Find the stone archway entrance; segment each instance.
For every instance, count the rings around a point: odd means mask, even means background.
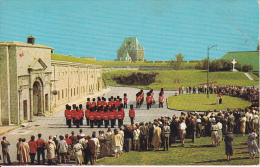
[[[41,111],[42,109],[42,88],[40,82],[36,81],[35,81],[33,85],[33,115],[37,115],[43,111]]]

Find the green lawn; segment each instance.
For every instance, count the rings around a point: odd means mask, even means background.
[[[168,102],[168,107],[172,109],[178,110],[189,111],[203,111],[212,110],[216,109],[217,111],[222,110],[226,110],[227,108],[234,109],[249,107],[251,104],[250,102],[240,98],[224,95],[223,98],[222,104],[216,104],[216,99],[217,95],[215,94],[210,94],[208,99],[206,94],[180,94],[182,95],[175,96],[171,96],[167,98]]]
[[[194,87],[193,86],[197,86],[201,83],[203,83],[207,82],[207,72],[203,70],[170,70],[166,71],[155,71],[159,73],[156,78],[156,82],[146,86],[133,86],[129,85],[132,87],[136,87],[145,89],[149,89],[160,90],[160,88],[164,88],[164,90],[178,90],[178,89],[181,85]],[[232,84],[233,85],[254,86],[259,84],[259,78],[251,73],[250,72],[251,75],[254,79],[254,81],[250,81],[242,72],[210,72],[209,75],[209,81],[217,81],[216,85],[228,85]],[[107,85],[116,86],[130,86],[128,85],[121,85],[112,80],[112,77],[116,75],[129,75],[134,71],[115,71],[111,72],[103,73],[103,77],[105,80]]]
[[[100,160],[95,163],[95,165],[255,165],[259,164],[259,154],[257,154],[255,159],[249,159],[249,155],[247,151],[247,136],[235,135],[233,143],[233,149],[234,153],[230,161],[226,161],[225,148],[224,142],[222,142],[220,146],[214,147],[211,146],[211,137],[206,137],[196,138],[196,142],[192,144],[191,139],[185,139],[185,148],[179,146],[182,144],[178,143],[172,144],[169,151],[162,151],[162,147],[159,151],[131,151],[128,153],[124,153],[118,157],[107,157]]]

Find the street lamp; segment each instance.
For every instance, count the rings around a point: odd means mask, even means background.
[[[218,45],[214,45],[210,47],[208,45],[207,52],[207,56],[208,64],[207,77],[207,98],[209,98],[209,66],[210,62],[209,57],[209,50],[214,47],[216,47],[216,50],[218,50]]]

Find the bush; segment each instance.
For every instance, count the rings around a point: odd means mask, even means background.
[[[143,85],[145,86],[150,84],[154,82],[155,82],[156,76],[160,73],[155,72],[149,73],[137,72],[133,72],[131,75],[127,76],[116,76],[111,79],[115,80],[118,84],[129,85]]]
[[[242,67],[242,71],[247,72],[252,71],[253,70],[253,66],[251,65],[243,65]]]

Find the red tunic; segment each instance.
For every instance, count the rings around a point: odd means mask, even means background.
[[[96,118],[97,120],[101,120],[102,118],[101,117],[101,113],[99,112],[97,112]]]
[[[90,110],[86,110],[85,113],[85,117],[88,118],[89,118],[90,112]]]
[[[89,118],[92,122],[95,118],[94,112],[91,112]]]
[[[160,96],[159,98],[159,102],[164,102],[163,96]]]
[[[80,110],[79,111],[81,119],[84,115],[84,112],[82,109]]]
[[[114,110],[115,116],[116,120],[117,119],[118,113],[118,111],[116,110]]]
[[[110,101],[108,103],[110,109],[112,107],[113,103],[114,102]]]
[[[104,115],[104,120],[109,120],[109,112],[105,112]]]
[[[91,106],[93,107],[96,106],[96,102],[92,102]]]
[[[100,111],[101,115],[102,120],[104,117],[104,111]]]
[[[81,116],[80,112],[76,112],[75,114],[75,118],[76,120],[80,120]]]
[[[97,117],[97,111],[94,111],[94,119],[98,118]]]
[[[124,97],[124,103],[127,103],[128,98],[126,97]]]
[[[107,105],[107,102],[103,101],[101,103],[104,109]]]
[[[99,108],[102,104],[101,101],[97,101],[97,105]]]
[[[110,114],[110,119],[115,119],[115,115],[114,111],[111,111]]]
[[[125,112],[123,108],[121,110],[122,114],[123,112],[123,117],[125,117]]]
[[[72,110],[72,118],[76,118],[75,117],[77,111],[75,110],[76,109]]]
[[[147,96],[146,98],[146,102],[149,103],[153,102],[152,101],[152,100],[151,96]]]
[[[135,117],[135,110],[129,110],[129,117]]]
[[[70,120],[72,119],[72,111],[68,110],[66,113],[66,118]]]
[[[70,110],[65,110],[64,113],[65,118],[66,116],[67,111],[68,111]]]
[[[92,105],[92,104],[89,100],[87,103],[87,106],[89,106],[89,109]]]
[[[117,114],[117,118],[120,120],[123,119],[123,112],[121,111],[120,110]]]

